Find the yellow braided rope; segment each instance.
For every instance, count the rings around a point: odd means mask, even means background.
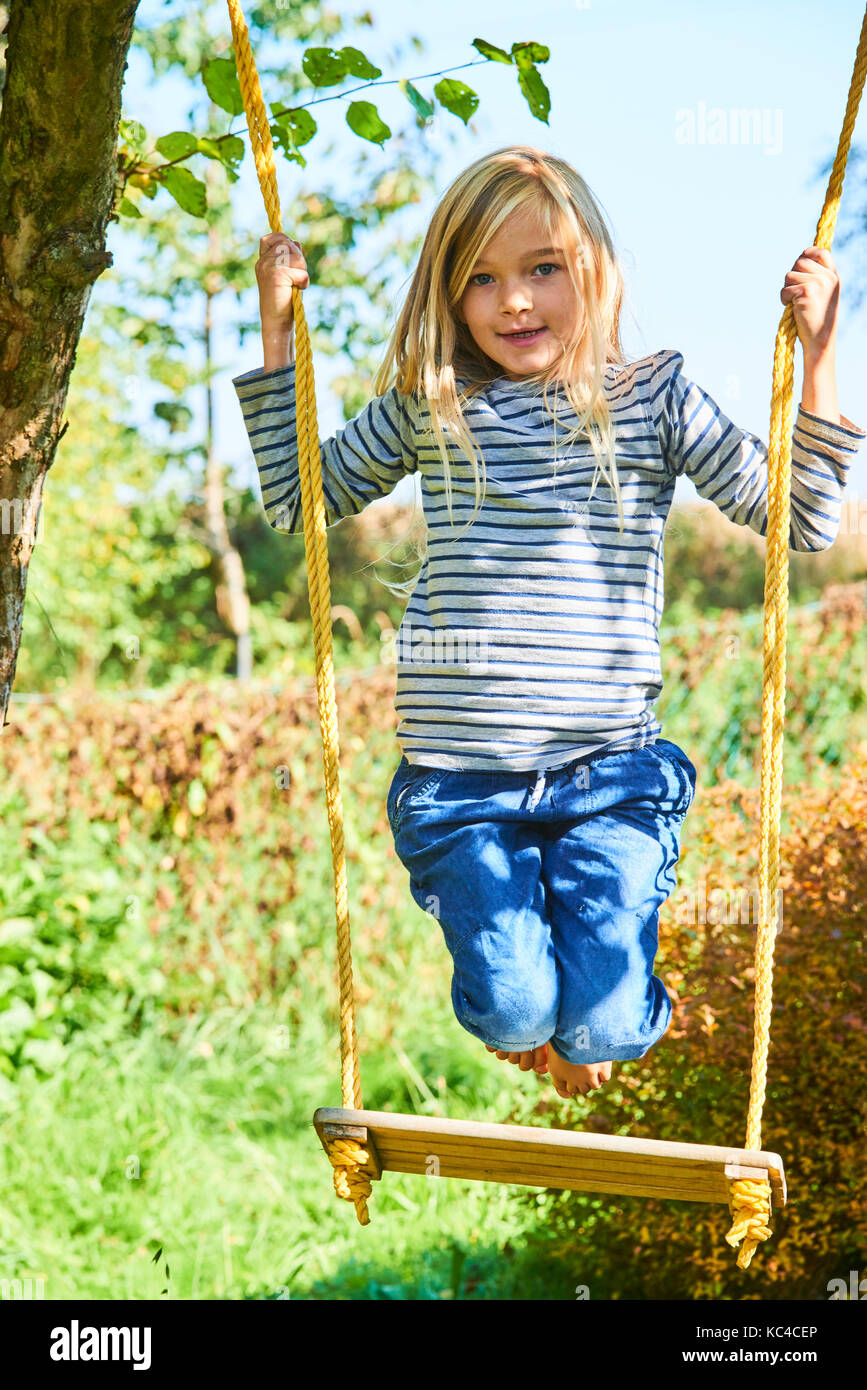
[[[790,519],[791,443],[792,439],[794,346],[797,334],[792,307],[787,305],[782,315],[775,344],[769,448],[768,512],[764,607],[759,894],[761,913],[757,931],[755,972],[754,1042],[745,1148],[760,1149],[772,1003],[773,956],[776,931],[775,903],[778,890],[786,662],[786,631],[788,604],[788,543]],[[839,144],[814,242],[817,247],[831,248],[851,140],[867,70],[867,14],[865,10]],[[725,1238],[732,1247],[743,1241],[736,1263],[746,1269],[759,1242],[768,1238],[770,1232],[771,1198],[769,1181],[735,1180],[729,1185],[733,1223]]]
[[[295,287],[292,296],[296,346],[296,395],[299,465],[309,598],[313,627],[320,726],[323,750],[324,775],[334,877],[339,989],[342,1099],[344,1108],[363,1108],[354,1012],[350,932],[341,793],[339,783],[339,735],[333,670],[330,578],[312,355],[301,292]],[[240,0],[227,0],[238,74],[256,168],[271,230],[281,232],[281,217],[270,128]],[[368,1222],[365,1200],[357,1198],[356,1164],[366,1161],[367,1152],[354,1140],[343,1140],[339,1151],[344,1157],[344,1168],[335,1168],[335,1187],[339,1194],[354,1200],[361,1224]]]

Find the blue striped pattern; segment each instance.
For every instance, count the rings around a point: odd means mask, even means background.
[[[487,495],[472,528],[459,535],[474,508],[475,492],[471,466],[450,444],[454,530],[450,528],[443,470],[426,405],[392,388],[321,445],[327,524],[360,511],[372,499],[387,495],[404,474],[418,471],[427,530],[427,554],[396,637],[398,741],[409,762],[453,769],[530,771],[556,767],[605,746],[610,751],[644,746],[662,733],[652,708],[662,689],[658,632],[663,606],[663,534],[678,475],[683,474],[732,521],[767,534],[767,450],[760,438],[736,427],[709,396],[681,372],[683,354],[665,350],[605,371],[626,523],[620,535],[615,498],[603,479],[589,497],[595,459],[586,436],[555,460],[554,428],[539,391],[501,377],[465,408],[466,418],[485,456]],[[303,530],[297,460],[293,366],[266,372],[258,368],[233,379],[261,480],[263,504],[270,525],[291,534]],[[850,422],[835,426],[799,408],[793,435],[790,549],[810,552],[830,547],[839,531],[846,474],[865,432]],[[558,440],[576,419],[561,397]]]

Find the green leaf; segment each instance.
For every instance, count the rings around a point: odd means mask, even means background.
[[[172,161],[186,157],[197,151],[198,143],[197,138],[188,132],[176,131],[159,138],[156,143],[156,150],[168,160]]]
[[[340,55],[344,60],[347,73],[353,76],[372,81],[382,75],[382,70],[372,64],[360,50],[351,46],[345,46],[340,49]]]
[[[237,136],[228,136],[218,140],[208,137],[199,138],[196,145],[198,151],[207,157],[220,161],[231,172],[237,168],[243,159],[245,149],[244,140]]]
[[[176,402],[168,402],[163,401],[155,403],[153,409],[155,415],[168,423],[172,434],[188,429],[192,421],[192,413],[188,407],[181,405]]]
[[[272,104],[271,110],[279,127],[290,135],[294,146],[300,146],[309,142],[317,132],[317,124],[312,115],[304,108],[288,108],[279,104]]]
[[[513,43],[511,51],[513,56],[519,67],[529,67],[537,63],[547,62],[550,57],[550,51],[546,46],[533,42]]]
[[[130,120],[120,120],[118,130],[118,142],[139,153],[143,152],[147,143],[147,130],[141,123]]]
[[[511,55],[504,50],[497,47],[482,39],[477,38],[473,40],[473,45],[482,55],[491,60],[505,63],[511,65],[514,61]]]
[[[446,78],[437,83],[434,90],[436,96],[443,106],[464,121],[465,126],[469,119],[475,112],[479,104],[479,97],[475,92],[459,80]]]
[[[306,168],[307,162],[303,155],[295,148],[287,131],[277,127],[272,129],[272,139],[276,148],[280,149],[288,159],[293,161]]]
[[[316,132],[318,128],[314,119],[307,111],[301,108],[288,108],[281,105],[271,104],[277,124],[271,128],[272,137],[277,147],[281,149],[289,159],[306,168],[306,160],[298,151],[297,147],[308,142]]]
[[[208,61],[202,73],[202,79],[209,96],[220,107],[233,115],[241,114],[244,110],[239,81],[234,59],[218,58]]]
[[[194,176],[188,169],[172,167],[166,169],[160,179],[182,209],[197,217],[204,218],[207,210],[206,185]]]
[[[343,55],[333,49],[325,47],[316,47],[305,50],[302,59],[302,69],[316,88],[337,85],[345,79],[349,69]]]
[[[29,974],[29,980],[34,992],[35,1003],[37,1011],[41,1011],[44,1004],[57,987],[57,983],[52,975],[38,968],[33,968]]]
[[[433,116],[435,109],[433,103],[428,102],[408,79],[400,79],[398,85],[413,106],[420,118],[425,122]]]
[[[150,174],[134,174],[129,177],[128,181],[130,185],[139,189],[149,198],[152,199],[156,196],[157,189],[157,185],[153,178]]]
[[[546,124],[550,109],[550,95],[539,73],[533,66],[519,68],[518,77],[519,86],[527,101],[532,114]]]
[[[376,106],[366,101],[354,101],[350,105],[346,114],[346,122],[354,132],[361,137],[382,146],[385,140],[391,136],[391,129],[380,119]]]
[[[187,795],[187,799],[190,811],[195,816],[200,816],[204,812],[207,802],[207,792],[202,782],[198,779],[193,779],[189,785]]]
[[[120,215],[135,218],[141,218],[142,215],[138,208],[128,199],[124,197],[121,201],[118,210]]]

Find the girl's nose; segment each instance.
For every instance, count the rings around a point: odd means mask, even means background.
[[[504,315],[513,315],[523,309],[532,308],[533,301],[531,295],[527,292],[516,289],[510,292],[505,290],[501,302],[501,309]]]

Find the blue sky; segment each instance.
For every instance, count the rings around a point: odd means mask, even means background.
[[[370,8],[375,26],[349,29],[340,42],[356,42],[389,77],[419,75],[473,60],[475,36],[508,49],[513,42],[533,39],[551,48],[551,60],[541,68],[552,103],[548,126],[532,117],[507,67],[486,63],[459,75],[479,92],[480,107],[468,128],[440,110],[429,135],[442,152],[441,187],[482,152],[510,143],[532,143],[568,159],[586,179],[608,218],[628,283],[621,338],[629,356],[675,347],[685,355],[684,369],[737,424],[768,441],[773,345],[783,305],[778,297],[786,272],[814,237],[827,179],[818,172],[836,150],[864,9],[854,0],[835,0],[820,11],[800,0],[732,0],[724,6],[662,0],[653,6],[636,0],[542,0],[532,6],[507,0],[444,0],[408,8],[404,0],[372,0],[369,6],[330,5],[346,18]],[[840,412],[867,429],[867,305],[856,311],[850,292],[867,257],[857,245],[833,250],[842,282],[837,358]],[[230,378],[262,363],[258,342],[226,333],[217,341],[226,376],[219,384],[221,453],[255,487],[255,471]],[[174,128],[168,113],[182,122],[190,88],[148,80],[148,61],[132,56],[124,94],[124,113],[146,121],[155,134]],[[323,139],[337,142],[329,157],[339,168],[340,150],[359,144],[344,122],[345,102],[331,102],[316,109]],[[268,230],[250,157],[235,191],[247,225]],[[317,365],[322,437],[344,423],[328,382],[337,368],[328,361]],[[407,123],[409,108],[398,88],[367,94],[394,130]],[[852,225],[865,200],[856,179],[845,183],[837,233]],[[851,471],[847,496],[867,496],[867,443]],[[277,175],[286,205],[301,170],[280,160]],[[421,231],[432,213],[437,195],[411,211]],[[745,139],[738,114],[745,109],[758,115]],[[143,0],[141,18],[161,14],[156,0]],[[853,142],[867,146],[864,109]],[[680,479],[677,499],[696,497],[690,482]],[[801,356],[796,347],[795,402],[800,398]],[[250,269],[250,312],[256,308],[254,257]],[[407,46],[410,33],[427,45],[419,55]],[[300,47],[286,45],[286,62],[300,61]],[[443,141],[445,124],[460,137],[453,147]],[[430,96],[435,78],[417,83]]]

